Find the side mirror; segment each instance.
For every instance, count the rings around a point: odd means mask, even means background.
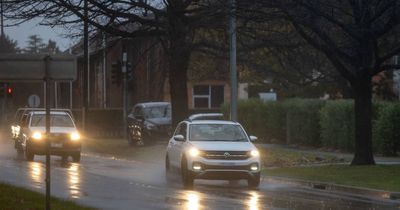
[[[250,136],[250,141],[252,142],[254,142],[259,139],[255,136]]]
[[[174,138],[174,140],[179,141],[184,141],[185,139],[183,135],[175,135]]]

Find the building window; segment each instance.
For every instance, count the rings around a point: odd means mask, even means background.
[[[193,88],[193,107],[196,109],[201,109],[220,108],[220,107],[224,102],[224,86],[222,85],[195,85]]]

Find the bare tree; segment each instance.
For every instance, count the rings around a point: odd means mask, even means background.
[[[198,0],[174,0],[152,1],[140,0],[120,1],[98,0],[88,0],[89,4],[89,16],[88,21],[90,25],[109,34],[122,37],[157,37],[161,42],[168,57],[169,68],[168,72],[172,105],[172,115],[174,124],[187,117],[188,107],[187,84],[186,86],[188,64],[191,53],[195,47],[194,42],[194,38],[195,30],[201,27],[207,27],[220,21],[223,14],[218,1]],[[55,25],[74,25],[79,24],[85,19],[84,14],[83,1],[77,0],[9,0],[8,17],[25,21],[34,18],[39,17],[43,18],[42,24]]]
[[[291,25],[303,39],[316,49],[324,53],[326,57],[340,74],[344,78],[350,83],[354,93],[355,103],[355,154],[352,164],[359,165],[374,164],[372,145],[371,105],[372,91],[372,77],[383,71],[399,67],[390,63],[391,58],[400,52],[399,27],[400,10],[399,0],[371,0],[367,1],[361,0],[256,0],[252,1],[243,1],[241,4],[249,6],[243,11],[254,10],[252,14],[258,20],[271,20],[271,14],[274,14]]]

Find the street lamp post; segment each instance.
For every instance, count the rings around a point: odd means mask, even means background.
[[[236,20],[235,13],[236,11],[235,0],[231,0],[230,5],[230,30],[229,34],[230,36],[230,66],[231,88],[230,119],[234,121],[237,121],[237,97],[238,93],[237,86],[237,72],[236,51]]]

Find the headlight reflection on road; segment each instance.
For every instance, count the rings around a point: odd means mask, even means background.
[[[68,169],[68,181],[70,192],[70,196],[73,198],[80,198],[80,176],[79,165],[75,164],[72,164]]]
[[[194,192],[186,192],[185,195],[187,201],[186,208],[184,209],[191,210],[200,210],[200,195],[198,193]]]
[[[36,185],[33,187],[39,188],[41,187],[41,183],[44,181],[44,177],[42,177],[43,172],[42,163],[34,162],[29,162],[29,169],[30,177],[34,183]]]
[[[252,191],[254,192],[250,192],[250,197],[247,203],[248,207],[249,210],[257,210],[261,209],[259,207],[259,196],[258,192]]]

